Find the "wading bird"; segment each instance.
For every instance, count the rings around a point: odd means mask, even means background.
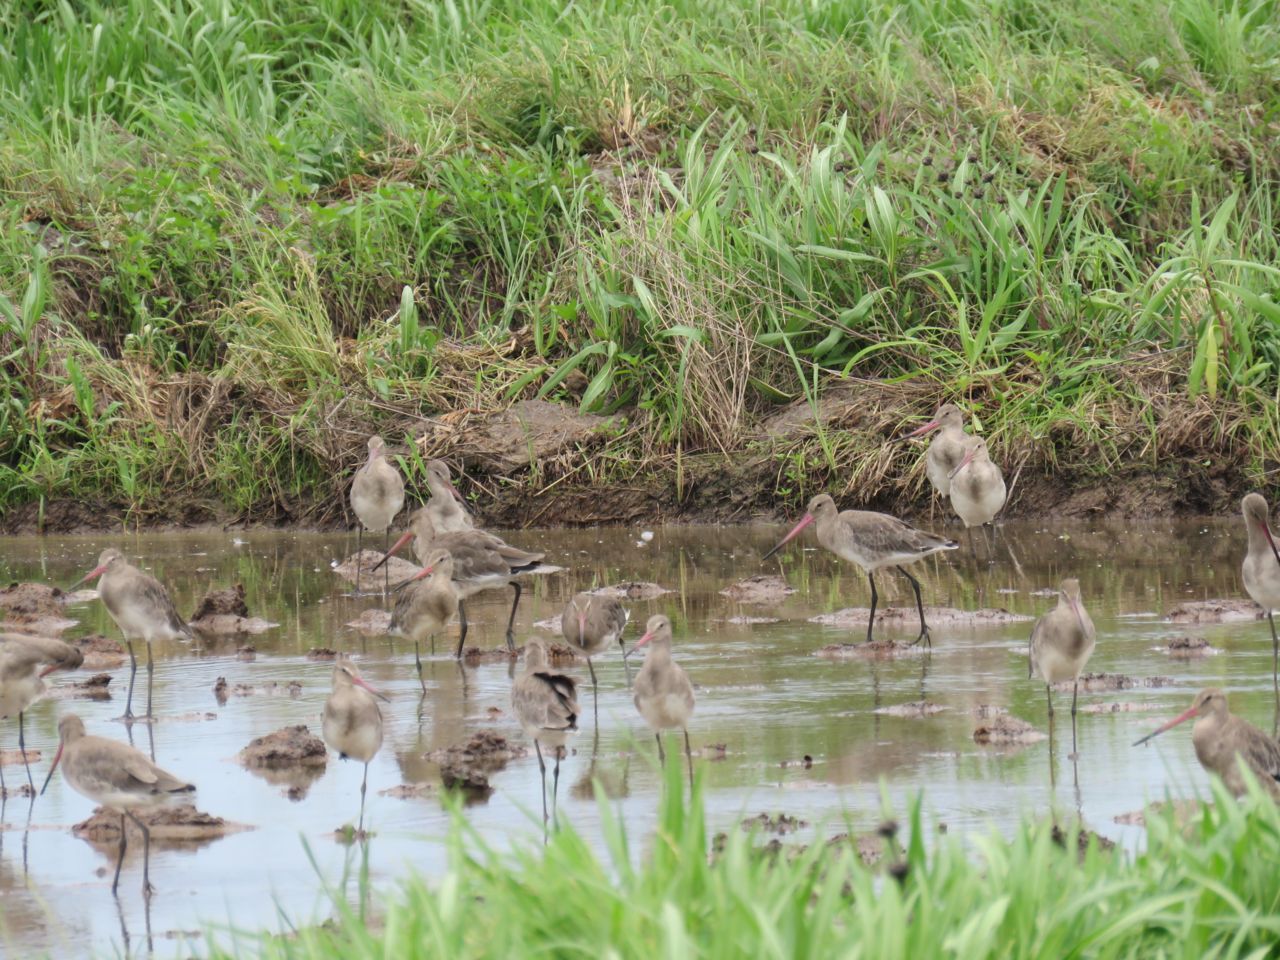
[[[453,558],[447,549],[435,549],[427,556],[427,565],[402,586],[394,607],[388,633],[392,635],[412,640],[415,648],[415,662],[421,686],[425,690],[420,652],[421,640],[432,637],[453,617],[459,606],[458,594],[452,582]]]
[[[332,676],[332,691],[325,703],[322,720],[322,732],[325,743],[339,754],[340,759],[355,759],[363,764],[364,770],[360,792],[360,810],[356,836],[363,835],[363,817],[367,784],[368,766],[382,745],[383,735],[383,719],[375,697],[387,701],[386,697],[363,679],[355,665],[345,657],[339,657],[335,664]]]
[[[665,763],[665,753],[662,740],[662,731],[679,729],[683,732],[691,787],[693,782],[692,758],[687,724],[695,709],[695,698],[692,685],[686,673],[671,657],[672,627],[668,616],[657,614],[648,619],[645,632],[632,648],[631,653],[648,646],[643,666],[636,676],[634,687],[634,702],[640,714],[654,732],[657,741],[660,761]]]
[[[1280,554],[1269,526],[1267,501],[1259,494],[1251,493],[1243,497],[1241,505],[1248,537],[1248,549],[1242,565],[1242,576],[1247,594],[1266,611],[1273,640],[1273,685],[1280,684],[1280,639],[1277,634],[1273,611],[1280,608]]]
[[[567,643],[586,657],[593,685],[593,710],[598,711],[597,680],[590,657],[600,654],[615,642],[620,646],[629,685],[630,680],[625,645],[622,637],[628,618],[627,612],[618,599],[579,592],[565,606],[561,620],[561,632]]]
[[[925,619],[919,582],[902,566],[939,552],[957,549],[958,543],[917,529],[894,517],[876,512],[851,510],[839,511],[830,495],[818,494],[810,500],[806,513],[785,537],[761,559],[766,560],[799,534],[810,524],[816,524],[817,539],[821,545],[841,558],[856,564],[867,574],[871,595],[866,642],[872,641],[875,612],[878,600],[874,572],[893,565],[910,582],[916,599],[920,623],[920,632],[915,642],[930,642],[930,634]]]
[[[553,780],[552,811],[557,807],[558,780],[561,757],[568,740],[578,731],[577,719],[581,711],[576,699],[576,682],[569,676],[553,672],[549,668],[546,648],[540,639],[530,639],[524,650],[524,671],[513,684],[511,698],[513,711],[524,732],[534,741],[541,774],[544,824],[548,818],[545,785],[545,763],[542,752],[544,744],[553,751],[555,760]]]
[[[455,656],[461,658],[468,629],[465,602],[469,597],[484,591],[510,586],[514,592],[505,638],[508,650],[514,651],[514,623],[522,589],[519,578],[553,569],[542,566],[543,553],[525,551],[510,545],[494,535],[475,528],[441,534],[428,507],[421,507],[411,515],[409,528],[392,546],[387,556],[393,555],[412,539],[415,555],[421,564],[425,564],[427,555],[434,550],[447,549],[453,557],[453,582],[459,601],[460,634]],[[386,562],[385,557],[374,569]]]
[[[942,430],[931,441],[926,454],[926,475],[937,494],[943,497],[949,496],[951,476],[959,466],[969,445],[975,438],[965,432],[963,414],[955,404],[947,403],[939,407],[933,419],[899,439],[905,440],[928,434],[935,430]]]
[[[358,530],[355,594],[361,594],[360,571],[363,531],[375,532],[384,532],[384,555],[389,539],[389,527],[404,504],[404,482],[399,470],[387,461],[385,444],[380,436],[374,435],[368,439],[368,460],[355,474],[350,494],[350,504],[361,524]],[[384,570],[384,595],[387,591],[389,572]]]
[[[1033,627],[1029,643],[1029,679],[1038,671],[1045,684],[1050,724],[1053,716],[1052,689],[1054,684],[1068,680],[1074,682],[1071,708],[1072,726],[1072,752],[1076,753],[1076,720],[1079,677],[1095,648],[1097,631],[1082,604],[1079,581],[1073,577],[1062,580],[1056,607],[1038,619]]]
[[[99,594],[110,615],[125,637],[131,664],[130,679],[124,716],[128,720],[134,718],[131,706],[137,668],[133,640],[138,637],[145,642],[147,653],[147,702],[145,718],[153,718],[152,705],[154,665],[152,644],[154,640],[192,639],[191,628],[177,612],[166,588],[155,578],[128,563],[119,550],[108,548],[100,554],[97,566],[72,587],[100,576]]]
[[[449,468],[442,460],[431,460],[426,465],[426,477],[431,496],[425,507],[437,533],[454,533],[473,529],[475,525],[461,495],[453,484]]]
[[[141,832],[144,840],[143,896],[149,898],[153,892],[149,879],[150,830],[136,815],[135,811],[163,805],[176,794],[192,792],[195,787],[166,772],[137,750],[123,743],[96,736],[86,735],[83,721],[77,715],[68,714],[59,721],[59,747],[41,791],[42,795],[61,761],[66,782],[75,790],[105,808],[119,813],[121,834],[118,858],[111,891],[116,894],[127,843],[126,818],[131,819]]]
[[[1000,468],[990,458],[986,441],[981,438],[974,438],[951,477],[949,493],[952,506],[967,528],[984,525],[992,521],[1005,504],[1007,492]]]
[[[1242,795],[1246,789],[1239,763],[1243,761],[1257,780],[1275,797],[1280,795],[1280,743],[1246,721],[1229,713],[1225,692],[1216,688],[1207,688],[1198,694],[1189,709],[1133,744],[1140,745],[1189,719],[1195,718],[1192,739],[1197,758],[1205,770],[1220,777],[1226,787],[1236,796]]]
[[[34,786],[25,745],[24,724],[24,711],[45,692],[44,678],[57,669],[70,670],[81,667],[84,654],[76,647],[56,639],[12,633],[0,633],[0,720],[16,716],[18,720],[18,742],[29,784],[34,794]],[[3,766],[0,766],[0,799],[4,796]]]

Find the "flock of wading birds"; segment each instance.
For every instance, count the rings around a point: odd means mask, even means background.
[[[387,550],[390,528],[405,503],[404,484],[380,437],[368,441],[368,458],[353,479],[349,501],[360,523],[354,592],[360,594],[363,531],[384,533],[384,554],[371,573],[412,539],[421,570],[393,588],[384,570],[382,595],[395,594],[389,634],[413,640],[418,674],[422,680],[421,645],[458,615],[461,630],[456,655],[460,658],[467,631],[465,599],[481,591],[510,586],[515,592],[505,638],[511,651],[522,577],[544,571],[543,554],[523,551],[476,527],[443,462],[431,460],[426,471],[430,499],[411,515],[407,532]],[[564,639],[586,659],[596,697],[596,678],[591,659],[618,643],[625,664],[636,648],[649,648],[632,685],[635,707],[654,733],[664,762],[663,731],[682,730],[690,780],[694,776],[687,726],[696,705],[693,685],[672,656],[672,625],[666,616],[654,615],[630,652],[622,639],[628,616],[618,599],[580,592],[567,603],[560,622]],[[126,845],[125,818],[132,819],[144,838],[143,893],[148,896],[149,831],[135,813],[195,788],[125,743],[87,734],[81,718],[69,713],[59,721],[59,746],[41,793],[60,764],[70,787],[121,816],[121,840],[112,889],[116,893]],[[875,572],[892,566],[911,583],[921,623],[915,643],[930,641],[919,584],[904,565],[960,545],[883,513],[838,509],[830,495],[813,496],[804,515],[764,560],[813,524],[819,544],[867,573],[871,599],[866,641],[871,643],[877,599]],[[937,432],[926,453],[926,475],[969,529],[990,522],[1004,505],[1007,487],[982,438],[966,432],[962,411],[945,403],[932,419],[901,439]],[[1221,689],[1200,691],[1189,709],[1136,743],[1140,744],[1193,717],[1193,742],[1199,762],[1238,795],[1246,790],[1242,766],[1274,793],[1280,791],[1280,743],[1229,711]],[[130,721],[137,666],[133,640],[143,640],[147,650],[147,719],[151,718],[153,663],[151,642],[192,635],[161,582],[130,564],[117,549],[107,549],[80,583],[100,577],[99,596],[127,641],[132,669],[124,718]],[[560,759],[581,715],[575,678],[551,669],[543,641],[532,638],[525,647],[524,668],[512,685],[511,706],[525,733],[533,740],[541,771],[543,816],[547,819],[545,746],[554,756],[552,807],[554,813]],[[1029,678],[1038,672],[1045,684],[1052,723],[1052,684],[1072,680],[1073,754],[1078,680],[1095,647],[1096,630],[1083,604],[1077,579],[1064,579],[1056,607],[1036,621],[1030,637]],[[357,835],[362,836],[368,765],[382,745],[381,693],[364,680],[354,663],[342,656],[336,661],[322,723],[324,741],[341,756],[364,763]],[[51,638],[3,633],[0,637],[0,717],[18,716],[19,747],[26,764],[23,712],[44,690],[44,678],[54,670],[78,668],[83,658],[78,648]],[[1249,543],[1242,570],[1246,592],[1269,614],[1274,658],[1280,663],[1280,643],[1271,611],[1280,608],[1280,558],[1263,496],[1252,492],[1241,501]]]

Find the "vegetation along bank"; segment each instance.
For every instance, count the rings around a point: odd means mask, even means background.
[[[845,505],[923,507],[927,490],[918,446],[885,443],[949,398],[973,413],[1012,486],[1008,513],[1229,512],[1244,489],[1269,486],[1278,463],[1280,66],[1275,8],[1175,2],[863,0],[618,0],[569,6],[544,0],[245,0],[51,4],[20,0],[0,10],[0,383],[0,530],[170,523],[348,524],[344,492],[370,433],[386,436],[415,487],[432,456],[461,464],[487,524],[777,516],[825,489]]]

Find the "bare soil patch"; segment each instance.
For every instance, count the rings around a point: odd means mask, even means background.
[[[309,730],[306,725],[295,725],[282,728],[270,734],[252,740],[238,755],[239,762],[246,767],[269,769],[277,769],[299,767],[324,767],[328,761],[327,749],[323,741]]]
[[[719,591],[721,595],[740,603],[761,604],[778,604],[797,591],[782,576],[761,574],[745,578]]]
[[[1166,611],[1165,618],[1168,622],[1191,624],[1237,622],[1248,622],[1264,619],[1265,613],[1262,608],[1249,599],[1225,598],[1200,601],[1188,601],[1179,604]]]

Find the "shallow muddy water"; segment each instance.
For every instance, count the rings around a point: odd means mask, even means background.
[[[1046,731],[1044,686],[1026,678],[1030,620],[995,626],[934,625],[932,651],[880,661],[823,659],[813,653],[828,643],[861,641],[865,627],[823,627],[809,617],[869,602],[864,576],[804,540],[762,566],[759,558],[781,535],[777,527],[660,527],[646,544],[638,528],[511,532],[511,543],[544,551],[566,570],[529,585],[519,610],[518,641],[554,617],[575,590],[633,580],[654,581],[673,591],[653,600],[630,600],[629,645],[654,611],[668,613],[676,626],[675,654],[697,686],[698,706],[690,731],[695,751],[722,743],[724,759],[695,761],[706,774],[710,826],[726,830],[744,815],[785,812],[811,824],[788,840],[872,827],[882,817],[881,784],[897,814],[922,790],[928,823],[956,832],[1008,827],[1024,815],[1082,816],[1088,827],[1132,847],[1142,831],[1113,821],[1151,799],[1205,793],[1207,778],[1195,761],[1187,728],[1135,750],[1131,742],[1189,704],[1196,689],[1212,684],[1228,688],[1232,709],[1269,731],[1273,723],[1270,634],[1265,621],[1187,626],[1163,621],[1163,611],[1185,600],[1240,596],[1239,565],[1245,544],[1237,522],[1086,526],[1006,523],[987,563],[963,550],[915,565],[928,605],[963,608],[1000,607],[1032,618],[1050,608],[1060,578],[1077,575],[1099,636],[1090,671],[1172,679],[1168,686],[1081,694],[1081,707],[1129,703],[1138,710],[1079,715],[1079,762],[1070,760],[1070,692],[1058,694],[1055,738],[1017,748],[976,745],[974,708],[994,704]],[[309,649],[328,646],[357,655],[365,677],[389,694],[385,744],[369,771],[369,864],[376,889],[389,890],[406,871],[441,872],[449,826],[437,767],[422,756],[488,729],[525,744],[509,706],[511,668],[505,662],[459,667],[447,654],[456,626],[426,665],[427,694],[421,698],[409,649],[344,627],[382,598],[353,598],[329,565],[354,551],[355,537],[264,532],[0,539],[0,581],[37,580],[66,586],[89,569],[103,546],[116,545],[167,583],[185,614],[209,588],[244,583],[250,612],[280,624],[263,635],[214,643],[157,645],[154,726],[133,725],[133,741],[171,771],[198,784],[198,808],[255,829],[197,845],[153,847],[150,876],[158,891],[148,912],[140,895],[141,852],[130,846],[116,902],[109,891],[115,848],[96,848],[69,832],[94,806],[55,776],[44,798],[7,801],[0,836],[0,951],[11,956],[144,954],[149,929],[157,956],[199,955],[210,931],[288,929],[333,915],[328,895],[360,854],[331,835],[356,817],[361,768],[333,757],[300,799],[289,799],[288,785],[242,769],[235,756],[254,737],[301,722],[317,733],[332,664],[305,659]],[[654,742],[633,708],[619,657],[615,652],[595,661],[600,689],[598,735],[593,738],[586,664],[568,669],[583,680],[584,730],[562,767],[559,816],[589,838],[599,836],[599,814],[588,784],[598,775],[636,838],[647,834],[655,819],[659,784]],[[541,838],[538,765],[531,753],[490,777],[494,793],[465,814],[497,847]],[[27,715],[27,745],[46,752],[34,769],[39,785],[53,754],[58,716],[74,709],[94,733],[120,739],[127,666],[113,669],[111,701],[41,701]],[[776,604],[738,604],[718,592],[741,577],[780,570],[797,592]],[[468,645],[501,647],[509,591],[473,597]],[[97,600],[67,608],[79,622],[65,637],[94,632],[121,637]],[[1220,654],[1185,661],[1151,649],[1188,633],[1206,637]],[[232,685],[301,682],[301,692],[214,699],[219,676]],[[907,582],[887,573],[878,578],[882,604],[911,604]],[[924,698],[943,709],[922,718],[877,712]],[[402,800],[379,792],[418,781],[430,785],[425,794]],[[886,636],[914,637],[914,614]],[[16,725],[0,724],[5,749],[16,747]],[[10,787],[24,779],[20,765],[4,768]],[[252,662],[235,655],[245,642],[257,648]],[[55,685],[83,678],[55,673]]]

